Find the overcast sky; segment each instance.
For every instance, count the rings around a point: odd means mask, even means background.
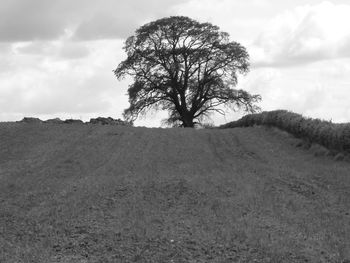
[[[98,0],[2,0],[0,8],[0,121],[20,120],[25,116],[32,116],[46,119],[55,117],[88,119],[99,116],[121,118],[123,110],[128,107],[128,98],[126,94],[130,80],[118,81],[111,72],[126,57],[122,48],[125,38],[133,34],[135,29],[150,21],[173,15],[185,15],[202,22],[211,22],[230,34],[232,40],[240,43],[247,48],[251,59],[251,68],[249,73],[240,79],[237,87],[262,96],[263,100],[260,104],[263,110],[287,109],[311,117],[341,122],[350,122],[350,0],[321,1],[315,0],[190,0]],[[158,126],[165,113],[150,113],[147,117],[136,122],[136,125],[149,126]],[[221,124],[239,118],[240,113],[228,113],[225,118],[219,115],[212,116],[216,124]]]

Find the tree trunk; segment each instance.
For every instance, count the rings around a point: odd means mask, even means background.
[[[188,115],[184,116],[183,115],[182,122],[183,120],[183,125],[184,127],[188,127],[193,128],[194,126],[193,117],[192,117]]]

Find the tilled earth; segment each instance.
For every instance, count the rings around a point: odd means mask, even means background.
[[[0,262],[8,263],[31,262],[35,263],[60,262],[193,262],[350,262],[350,163],[342,161],[336,162],[329,156],[316,157],[309,151],[296,147],[298,140],[278,130],[257,127],[220,130],[166,129],[134,128],[130,127],[75,124],[34,124],[0,123]]]

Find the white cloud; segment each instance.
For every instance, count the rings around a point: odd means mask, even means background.
[[[172,7],[172,13],[179,15],[185,15],[202,22],[209,22],[220,27],[221,30],[229,33],[232,40],[236,41],[244,45],[248,44],[255,35],[259,32],[261,27],[268,18],[270,18],[269,14],[272,13],[271,3],[266,0],[247,0],[243,1],[231,0],[190,0],[190,1],[182,3]]]
[[[134,32],[137,26],[137,21],[133,21],[132,17],[116,17],[111,14],[102,13],[95,16],[89,20],[82,22],[78,27],[75,33],[75,38],[79,40],[85,40],[111,38],[125,38],[130,35]]]
[[[253,62],[255,66],[288,66],[299,65],[320,60],[345,57],[350,55],[350,32],[347,26],[350,22],[350,5],[339,5],[328,2],[323,2],[316,5],[304,5],[285,12],[273,19],[266,27],[250,48]]]
[[[65,42],[61,47],[58,54],[58,57],[65,59],[80,59],[85,57],[89,55],[89,51],[87,47],[84,43],[79,43]]]
[[[350,122],[349,102],[350,92],[349,88],[350,84],[350,32],[345,25],[350,24],[350,5],[341,5],[329,2],[323,2],[315,5],[303,5],[284,12],[273,19],[264,29],[258,38],[248,48],[252,61],[252,70],[244,84],[251,89],[255,90],[263,96],[262,106],[263,110],[287,109],[310,117],[331,120],[338,122]],[[276,73],[271,75],[271,71]]]
[[[330,61],[320,61],[300,67],[291,67],[275,68],[269,67],[253,68],[251,72],[240,82],[241,87],[255,93],[261,94],[263,99],[260,104],[263,110],[269,110],[284,109],[293,111],[311,117],[329,120],[331,119],[336,122],[350,122],[349,100],[350,94],[349,85],[350,87],[350,58],[346,59],[338,59]]]
[[[7,42],[44,40],[53,40],[64,34],[67,29],[74,30],[78,28],[77,37],[81,39],[123,38],[130,33],[133,33],[128,31],[145,20],[168,15],[168,10],[172,5],[180,3],[187,0],[150,0],[146,1],[132,0],[125,1],[105,0],[76,0],[72,1],[68,0],[57,0],[53,1],[41,0],[2,0],[0,11],[0,41]]]
[[[52,59],[56,58],[57,59],[78,59],[86,57],[90,54],[86,44],[83,42],[76,42],[68,40],[63,40],[55,41],[37,41],[23,42],[17,43],[13,45],[14,51],[19,57],[25,55],[29,56],[48,57]]]
[[[51,56],[41,56],[36,53],[22,53],[21,48],[29,47],[17,44],[14,49],[17,53],[12,59],[13,69],[9,72],[3,72],[0,76],[0,112],[5,113],[31,115],[35,116],[44,114],[59,115],[63,113],[78,114],[84,114],[88,113],[93,114],[113,113],[113,117],[118,113],[120,118],[123,110],[127,105],[127,99],[124,95],[126,91],[127,86],[125,82],[121,83],[117,81],[112,72],[123,55],[122,45],[122,41],[92,41],[85,45],[89,50],[89,55],[78,60],[67,60],[55,55]],[[52,46],[48,45],[49,50],[54,49],[58,46]],[[63,51],[59,47],[57,51]]]

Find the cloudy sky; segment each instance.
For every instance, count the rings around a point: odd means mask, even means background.
[[[230,34],[231,39],[242,44],[247,48],[251,58],[251,71],[245,76],[240,78],[237,87],[262,95],[263,100],[260,104],[263,110],[286,109],[311,117],[341,122],[350,122],[350,0],[330,0],[326,1],[312,0],[194,0],[98,0],[2,0],[0,8],[0,121],[8,121],[19,120],[25,116],[34,116],[43,119],[56,117],[88,119],[99,116],[121,118],[123,110],[128,107],[128,98],[126,94],[130,79],[118,81],[111,72],[126,57],[122,48],[125,38],[133,34],[134,30],[147,22],[171,15],[185,15],[202,22],[211,22]],[[136,122],[136,125],[149,126],[159,126],[164,113],[150,113],[144,118]],[[242,114],[229,112],[225,117],[213,115],[214,124],[221,124],[238,118]]]

